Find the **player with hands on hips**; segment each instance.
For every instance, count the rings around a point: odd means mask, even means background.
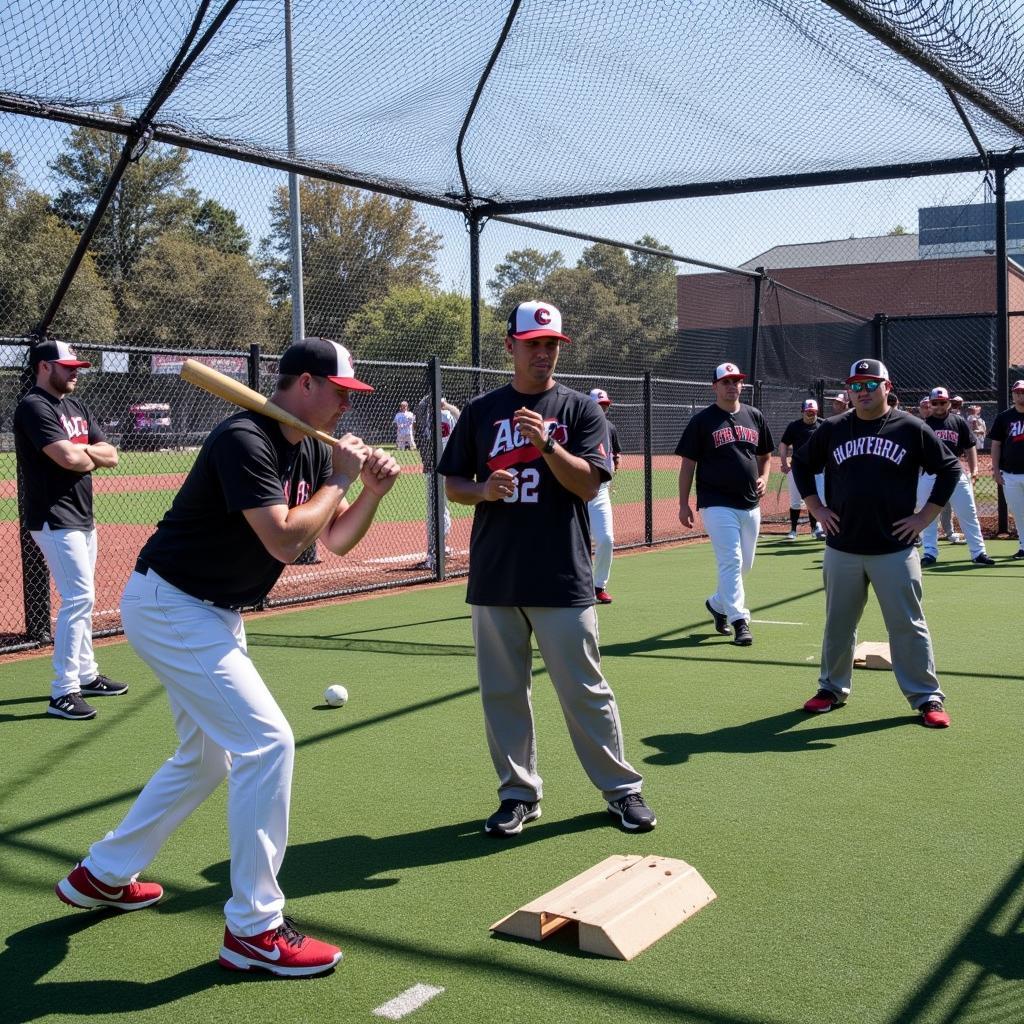
[[[997,415],[988,434],[992,468],[992,476],[998,486],[1002,487],[1007,505],[1014,520],[1018,536],[1019,550],[1011,557],[1015,560],[1024,560],[1024,379],[1014,381],[1011,389],[1013,404]]]
[[[394,458],[347,433],[330,446],[258,413],[244,411],[229,417],[210,432],[171,507],[143,548],[122,597],[121,612],[126,638],[166,688],[180,744],[150,780],[118,827],[91,846],[87,857],[56,887],[60,899],[74,907],[138,910],[160,900],[161,886],[136,880],[171,834],[227,777],[231,895],[225,907],[226,926],[219,961],[224,968],[297,976],[328,972],[341,958],[340,948],[302,935],[284,914],[285,899],[277,880],[287,842],[295,741],[289,724],[248,653],[240,609],[261,602],[285,568],[318,538],[336,555],[346,554],[368,531],[381,500],[400,474]],[[355,393],[374,390],[356,378],[347,349],[326,338],[306,338],[290,346],[281,356],[274,403],[325,433],[333,431]],[[357,477],[363,483],[359,496],[349,505],[345,495]]]
[[[54,631],[53,677],[47,715],[69,720],[90,720],[97,711],[84,697],[120,696],[129,687],[100,673],[94,655],[92,639],[97,539],[93,509],[92,471],[117,467],[119,453],[106,439],[89,408],[76,395],[79,369],[89,367],[64,340],[44,339],[32,347],[28,359],[35,376],[35,385],[17,405],[14,415],[15,448],[25,484],[24,524],[42,553],[61,600]]]
[[[512,383],[473,398],[464,408],[438,466],[450,500],[474,507],[467,600],[471,607],[478,679],[489,749],[498,780],[499,807],[485,822],[484,831],[497,837],[518,834],[525,823],[541,817],[542,780],[538,771],[532,704],[532,635],[536,638],[582,766],[625,831],[645,832],[655,827],[656,817],[641,795],[643,778],[625,759],[617,703],[601,669],[586,505],[607,477],[604,417],[593,401],[553,380],[561,344],[570,341],[562,332],[560,311],[545,302],[521,302],[510,314],[505,345],[514,362]]]
[[[880,360],[866,358],[853,363],[847,382],[855,408],[844,415],[828,419],[795,454],[792,467],[801,496],[827,533],[823,564],[826,617],[817,694],[804,703],[804,711],[824,714],[845,703],[851,692],[857,629],[871,586],[879,602],[889,642],[894,674],[904,695],[925,726],[943,728],[950,724],[936,672],[930,636],[922,607],[922,572],[913,540],[934,520],[953,492],[959,473],[959,461],[921,420],[887,404],[891,385],[888,370]],[[933,474],[934,483],[926,505],[916,512],[918,479],[922,471]],[[824,471],[825,503],[818,497],[814,475]]]
[[[951,410],[951,399],[945,387],[935,387],[930,394],[930,413],[924,422],[957,459],[966,456],[968,472],[961,471],[949,503],[956,516],[965,537],[972,562],[980,566],[990,566],[995,564],[994,560],[987,554],[975,504],[973,489],[978,473],[976,438],[963,417]],[[938,559],[938,522],[932,521],[922,532],[923,551],[921,563],[925,567],[934,565]],[[927,501],[934,483],[934,476],[924,472],[919,480],[917,501],[919,508]],[[953,539],[951,532],[947,527],[947,536]]]
[[[786,480],[790,499],[790,520],[791,528],[786,540],[796,541],[800,510],[804,505],[791,472],[789,460],[795,449],[805,443],[822,422],[818,417],[818,406],[816,400],[809,398],[803,401],[800,418],[789,423],[785,429],[779,445],[780,469]],[[808,516],[814,537],[820,540],[825,538],[824,531],[812,515],[808,511]],[[817,474],[816,481],[819,498],[823,498],[823,474]]]
[[[704,602],[718,633],[728,635],[732,625],[735,646],[750,646],[754,640],[749,626],[750,613],[745,604],[744,576],[752,569],[760,523],[760,500],[766,491],[774,441],[761,411],[740,402],[745,376],[734,363],[722,363],[714,370],[712,384],[716,402],[692,416],[674,452],[682,458],[679,474],[679,519],[684,528],[693,529],[695,519],[689,495],[696,474],[697,505],[715,553],[718,572],[718,591]]]

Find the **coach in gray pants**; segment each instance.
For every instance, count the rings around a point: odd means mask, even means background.
[[[853,364],[847,382],[854,410],[827,420],[795,454],[792,472],[809,511],[827,532],[823,569],[826,598],[826,617],[818,692],[803,705],[807,712],[823,713],[843,704],[851,692],[857,627],[866,603],[869,582],[877,595],[888,635],[894,673],[902,692],[927,727],[942,728],[950,726],[935,668],[930,636],[922,608],[922,574],[914,540],[949,500],[960,474],[959,461],[920,420],[887,404],[891,384],[886,366],[876,359],[862,359]],[[917,483],[922,470],[936,477],[928,502],[915,514]],[[813,475],[824,470],[825,504],[818,497]]]

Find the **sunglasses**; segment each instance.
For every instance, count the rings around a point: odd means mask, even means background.
[[[883,382],[879,380],[869,380],[862,382],[853,382],[848,385],[849,390],[856,393],[866,390],[870,393],[874,393],[881,386]]]

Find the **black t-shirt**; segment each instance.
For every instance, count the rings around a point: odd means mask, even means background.
[[[331,456],[328,447],[309,437],[292,446],[284,437],[277,421],[252,412],[240,412],[219,424],[208,437],[172,505],[140,553],[140,561],[180,589],[193,596],[228,608],[255,604],[264,598],[283,571],[283,564],[268,552],[243,515],[243,510],[285,504],[290,508],[305,503],[331,475]]]
[[[92,421],[91,413],[84,403],[72,395],[58,399],[40,387],[34,387],[17,405],[14,416],[15,449],[25,478],[25,527],[31,531],[40,531],[46,523],[53,529],[92,529],[94,525],[92,480],[90,472],[78,472],[63,468],[41,450],[45,447],[61,440],[84,446],[105,441],[105,435]]]
[[[959,458],[968,448],[976,447],[976,440],[965,419],[958,414],[951,412],[944,417],[930,416],[923,421],[933,430],[938,438]]]
[[[844,552],[867,555],[891,553],[909,548],[913,542],[895,537],[892,524],[915,513],[920,471],[937,475],[930,500],[942,507],[949,501],[960,475],[960,462],[920,419],[894,408],[878,420],[860,420],[854,410],[828,419],[794,455],[793,472],[801,495],[805,498],[816,493],[814,475],[824,470],[825,505],[839,516],[839,534],[827,534],[826,545]]]
[[[559,483],[536,447],[520,436],[513,422],[514,412],[522,407],[537,411],[549,426],[549,435],[569,452],[599,468],[603,480],[611,478],[607,466],[607,430],[605,416],[590,398],[559,384],[538,395],[521,394],[509,385],[473,398],[464,409],[441,458],[439,473],[484,482],[495,470],[504,469],[516,475],[518,484],[515,494],[501,501],[483,501],[476,505],[472,531],[467,602],[474,605],[564,607],[591,606],[594,602],[589,526],[586,503]]]
[[[1013,406],[997,415],[988,434],[989,441],[999,442],[1001,446],[998,469],[1013,474],[1024,474],[1024,414],[1017,411]]]
[[[818,418],[811,424],[807,424],[802,417],[789,423],[784,430],[780,443],[791,447],[790,455],[794,454],[796,449],[802,446],[818,428],[823,420]]]
[[[687,424],[674,453],[696,462],[696,491],[698,508],[722,506],[740,509],[752,509],[760,503],[756,488],[758,473],[757,457],[771,454],[775,446],[770,430],[761,412],[755,408],[741,404],[736,413],[727,412],[715,403],[694,415]]]

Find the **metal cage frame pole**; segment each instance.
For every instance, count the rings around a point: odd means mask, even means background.
[[[289,172],[288,181],[289,197],[290,283],[292,307],[292,341],[297,341],[305,336],[301,204],[298,174],[294,170]],[[297,151],[293,67],[291,0],[284,0],[285,38],[285,73],[288,156],[294,161]]]
[[[996,320],[996,393],[1000,407],[1006,402],[1009,394],[1009,358],[1008,273],[1006,199],[1005,179],[1008,169],[1002,160],[996,160],[994,171],[995,224]],[[1003,489],[998,487],[997,533],[1009,533],[1008,510]],[[1022,529],[1018,523],[1018,532]]]

